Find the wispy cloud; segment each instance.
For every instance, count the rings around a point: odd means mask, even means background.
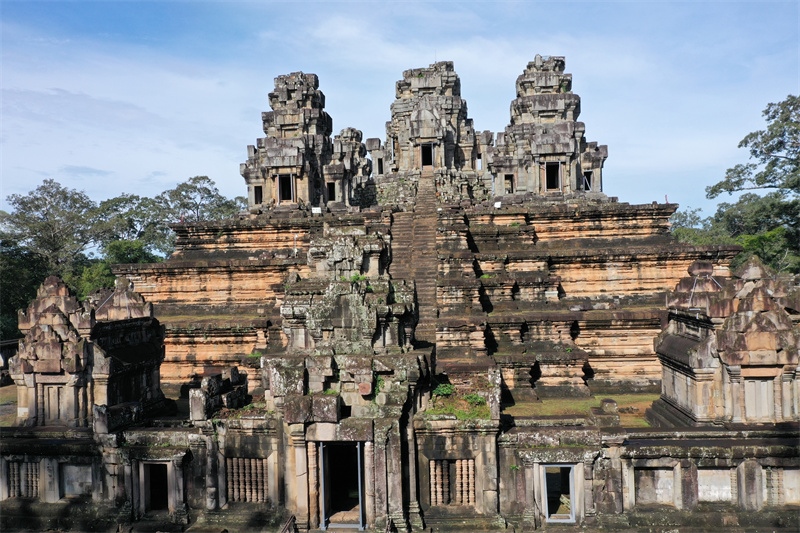
[[[681,3],[502,2],[389,2],[145,3],[57,4],[45,14],[16,2],[2,20],[2,99],[0,135],[2,195],[27,192],[44,177],[52,177],[101,199],[125,192],[154,195],[191,176],[205,173],[215,179],[223,193],[233,197],[244,190],[237,166],[246,158],[246,146],[262,135],[260,116],[277,75],[299,70],[318,73],[336,131],[345,126],[359,127],[367,137],[383,137],[396,82],[405,69],[424,66],[437,60],[454,60],[476,129],[500,131],[507,125],[515,80],[536,53],[566,56],[575,91],[582,96],[588,138],[609,145],[610,155],[605,173],[606,191],[630,202],[670,199],[695,206],[707,205],[702,188],[723,177],[725,169],[746,157],[735,148],[743,134],[763,126],[760,112],[767,102],[779,100],[798,88],[798,5],[794,3]]]

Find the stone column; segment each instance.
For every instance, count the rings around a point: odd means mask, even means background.
[[[309,482],[309,527],[315,529],[319,527],[319,487],[317,457],[317,442],[307,442],[307,454]]]
[[[297,522],[298,529],[308,529],[309,523],[309,491],[307,461],[307,454],[305,436],[305,429],[303,424],[293,424],[289,426],[289,436],[290,444],[294,458],[294,471],[295,475],[293,480],[289,480],[289,484],[293,485],[294,503],[293,501],[294,512]]]
[[[388,501],[387,487],[390,477],[388,473],[387,455],[388,437],[387,433],[391,429],[391,425],[381,419],[374,422],[374,473],[375,479],[374,486],[375,516],[376,522],[374,525],[381,529],[385,526],[386,522],[389,518],[388,513]]]
[[[792,389],[793,383],[794,369],[788,366],[783,369],[780,380],[781,397],[777,406],[781,413],[783,420],[791,421],[797,413],[795,409],[795,397]]]
[[[393,520],[394,524],[398,531],[406,531],[408,526],[404,510],[403,483],[403,466],[401,454],[401,447],[399,431],[399,423],[395,421],[392,424],[388,435],[386,451],[387,486],[388,506],[388,516]]]
[[[9,498],[9,483],[7,482],[8,470],[8,463],[4,457],[0,456],[0,475],[2,475],[2,482],[0,482],[0,501],[3,501]]]
[[[58,467],[58,463],[56,459],[47,458],[42,460],[40,467],[40,499],[46,503],[52,503],[57,502],[60,498],[59,490]]]
[[[764,503],[762,497],[762,466],[756,461],[751,459],[743,462],[737,468],[737,487],[738,503],[741,508],[746,511],[760,511]]]
[[[424,526],[422,519],[420,507],[418,499],[417,474],[417,461],[415,432],[411,418],[414,413],[409,413],[409,417],[406,428],[408,456],[406,462],[408,472],[409,494],[409,502],[408,506],[409,516],[409,521],[413,530],[422,530]],[[411,396],[413,400],[415,394],[412,385]]]
[[[206,510],[216,510],[219,505],[219,496],[220,488],[218,484],[218,453],[216,440],[209,430],[209,434],[205,435],[206,451],[206,470],[205,474],[206,486]]]
[[[576,511],[576,519],[580,520],[581,518],[588,517],[592,517],[596,515],[596,507],[593,500],[593,485],[594,477],[593,460],[585,459],[583,463],[583,476],[582,474],[583,488],[582,494],[583,500],[583,504],[580,509],[582,517],[578,518]]]
[[[696,465],[691,460],[685,459],[680,462],[680,475],[681,505],[683,510],[692,510],[698,505],[698,475]]]
[[[731,389],[731,404],[733,408],[732,417],[732,423],[742,423],[744,420],[744,396],[742,388],[741,366],[728,366],[727,369],[730,377]]]
[[[374,468],[374,443],[369,441],[364,443],[364,472],[365,486],[364,490],[365,494],[364,501],[366,526],[369,528],[374,527],[375,519],[375,485],[374,481],[375,477]]]

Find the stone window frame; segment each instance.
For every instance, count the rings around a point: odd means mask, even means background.
[[[545,169],[544,178],[544,190],[546,193],[551,192],[559,192],[563,191],[563,165],[561,161],[545,161],[544,164]],[[557,164],[557,183],[555,187],[549,187],[548,178],[548,168],[553,166]]]
[[[542,508],[544,513],[545,522],[550,523],[577,523],[576,510],[577,493],[576,480],[576,464],[562,463],[544,463],[540,465],[541,470],[543,494],[543,504]],[[570,503],[570,514],[569,518],[551,518],[549,510],[547,482],[546,472],[548,468],[569,469]]]

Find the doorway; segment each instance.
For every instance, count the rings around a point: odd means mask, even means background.
[[[433,166],[433,144],[422,144],[421,147],[421,161],[423,167],[429,166]]]
[[[547,465],[545,468],[545,486],[546,492],[545,513],[547,522],[575,522],[573,466]]]
[[[144,465],[144,481],[145,511],[168,510],[168,481],[167,464],[161,463],[150,463]]]
[[[320,525],[321,530],[339,527],[357,527],[361,532],[365,526],[364,508],[363,457],[363,447],[361,442],[324,443],[320,444],[320,471],[321,499],[320,512],[321,516]]]

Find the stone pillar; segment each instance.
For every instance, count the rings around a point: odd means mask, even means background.
[[[317,442],[307,442],[307,453],[309,484],[309,527],[315,529],[319,527],[319,484],[318,475],[317,452]]]
[[[399,423],[395,421],[392,424],[391,429],[388,435],[388,444],[386,450],[388,513],[398,531],[406,531],[408,528],[407,520],[404,511],[403,482],[403,467],[399,428]]]
[[[216,440],[212,434],[205,436],[206,450],[206,469],[205,474],[206,486],[206,510],[216,510],[219,505],[219,499],[218,495],[221,490],[218,484],[218,453]]]
[[[228,503],[228,498],[227,463],[224,456],[217,445],[215,444],[217,461],[217,499],[218,507],[220,508],[224,506]]]
[[[535,479],[535,464],[530,464],[524,463],[524,470],[525,500],[525,509],[523,513],[523,531],[536,530],[540,521],[535,489],[536,484]]]
[[[583,501],[583,505],[579,508],[583,517],[592,517],[596,515],[596,507],[593,500],[593,490],[594,474],[593,461],[587,459],[582,463],[583,467],[583,476],[582,474],[583,488],[582,495]],[[576,520],[577,518],[577,511],[576,513]]]
[[[416,444],[415,433],[410,412],[409,419],[406,425],[406,429],[408,456],[405,461],[408,471],[409,495],[408,511],[409,513],[409,521],[413,530],[422,530],[424,527],[418,497]],[[413,399],[415,395],[412,385],[411,395]]]
[[[380,529],[384,528],[389,517],[388,512],[388,497],[387,486],[391,479],[388,473],[387,455],[388,437],[388,433],[391,429],[391,424],[383,420],[375,420],[374,425],[374,436],[375,440],[374,453],[374,473],[375,477],[374,490],[376,527]]]
[[[794,375],[794,369],[788,366],[784,368],[780,378],[779,386],[781,390],[781,398],[779,399],[780,403],[777,405],[776,414],[777,415],[779,409],[783,419],[789,421],[794,419],[797,413],[794,409],[795,399],[792,388],[792,383]]]
[[[635,508],[636,501],[635,486],[635,471],[634,467],[629,460],[620,461],[622,476],[622,512],[631,510]]]
[[[42,460],[40,464],[40,499],[46,503],[56,503],[60,498],[58,471],[58,463],[56,459],[48,458]]]
[[[294,479],[288,481],[293,487],[294,500],[293,505],[298,528],[301,529],[308,529],[309,523],[309,490],[307,460],[307,454],[305,436],[305,429],[303,424],[293,424],[289,426],[289,434],[290,444],[294,458]]]
[[[746,511],[758,511],[762,509],[764,503],[762,498],[763,474],[761,465],[756,461],[751,459],[743,462],[737,467],[737,487],[738,503],[741,508]]]
[[[365,516],[366,526],[371,529],[375,524],[375,491],[374,452],[374,443],[369,441],[364,443],[364,475],[365,483],[364,494]]]
[[[696,464],[690,460],[686,459],[680,462],[680,471],[681,509],[691,511],[698,505],[698,476]]]
[[[731,404],[733,409],[731,422],[735,423],[742,423],[744,420],[744,397],[742,384],[741,367],[739,366],[728,366],[727,369],[730,377],[731,389]]]
[[[0,501],[3,501],[9,498],[8,467],[8,463],[4,457],[0,456]]]

